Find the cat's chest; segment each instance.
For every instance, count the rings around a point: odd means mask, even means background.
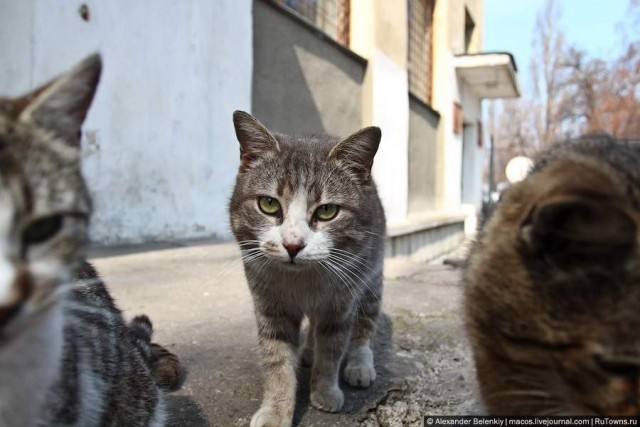
[[[259,275],[252,274],[254,270],[247,268],[247,278],[254,297],[265,299],[288,306],[294,306],[306,312],[315,311],[329,305],[341,305],[348,304],[353,299],[348,287],[326,277],[314,269],[299,271],[289,271],[285,269],[263,269]]]

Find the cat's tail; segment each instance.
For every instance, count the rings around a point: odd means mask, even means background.
[[[169,391],[175,391],[180,389],[186,377],[186,371],[178,357],[159,344],[151,342],[153,331],[153,326],[147,315],[139,315],[132,319],[129,326],[135,345],[148,362],[157,383],[160,388]]]

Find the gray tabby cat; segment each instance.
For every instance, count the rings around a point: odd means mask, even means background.
[[[254,302],[265,383],[263,404],[250,423],[252,427],[291,425],[295,403],[297,354],[301,322],[306,314],[311,326],[301,355],[303,364],[313,362],[310,403],[320,410],[335,412],[343,406],[344,399],[338,383],[342,358],[347,353],[343,377],[349,385],[368,388],[376,378],[371,342],[380,308],[382,292],[385,222],[384,212],[371,176],[371,168],[381,137],[380,129],[373,127],[365,128],[341,141],[326,135],[298,139],[290,136],[270,132],[251,115],[239,111],[234,113],[234,123],[241,150],[241,163],[230,205],[231,226],[243,254],[245,272]]]
[[[163,394],[157,383],[176,385],[182,370],[176,356],[168,357],[161,347],[151,344],[151,324],[147,316],[139,316],[127,325],[96,272],[83,258],[91,205],[80,167],[80,128],[93,98],[101,71],[100,57],[93,55],[67,74],[19,99],[0,99],[0,427],[61,426],[163,426],[165,418]]]

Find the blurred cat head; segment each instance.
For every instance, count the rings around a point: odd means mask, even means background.
[[[17,100],[0,98],[0,334],[9,334],[13,325],[47,304],[58,287],[70,279],[70,272],[79,260],[85,242],[90,209],[90,201],[80,168],[80,131],[97,86],[101,70],[101,60],[96,54],[85,60],[69,72]]]
[[[472,254],[465,277],[467,321],[483,397],[491,414],[514,415],[588,415],[639,415],[640,411],[640,261],[638,257],[638,238],[640,215],[637,195],[638,183],[629,182],[622,171],[618,171],[596,158],[575,153],[560,157],[509,190],[487,226],[478,248]]]
[[[243,250],[255,253],[288,268],[304,268],[326,259],[340,251],[359,251],[368,239],[378,233],[383,234],[384,217],[371,175],[372,164],[381,138],[381,131],[375,127],[364,128],[342,141],[326,135],[299,138],[270,132],[251,115],[239,111],[234,114],[234,124],[241,151],[241,163],[230,207],[232,229]]]

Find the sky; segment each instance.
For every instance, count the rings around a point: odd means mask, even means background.
[[[560,27],[564,30],[567,42],[587,51],[590,55],[604,59],[610,59],[621,52],[621,35],[619,24],[625,21],[629,0],[555,0],[560,7]],[[544,7],[545,0],[484,0],[484,51],[506,51],[514,55],[518,69],[520,84],[523,89],[527,87],[530,60],[532,53],[532,38],[538,11]]]

